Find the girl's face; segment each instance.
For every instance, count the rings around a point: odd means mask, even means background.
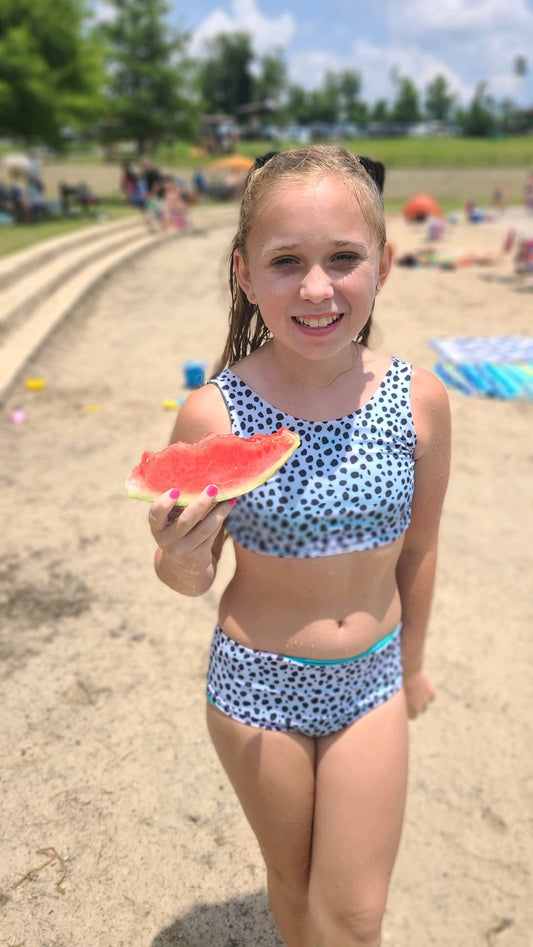
[[[388,248],[381,254],[356,198],[336,174],[282,184],[270,191],[258,213],[247,242],[246,255],[236,250],[234,257],[235,271],[239,284],[249,299],[259,307],[263,320],[275,339],[301,355],[312,358],[331,357],[355,338],[369,319],[377,288],[386,280],[390,267],[390,253]]]

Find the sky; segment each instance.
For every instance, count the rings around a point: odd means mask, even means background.
[[[479,81],[487,81],[489,93],[497,99],[510,98],[521,106],[533,106],[533,0],[365,0],[293,0],[289,3],[278,0],[170,0],[172,22],[191,34],[191,52],[200,56],[207,40],[222,32],[247,31],[252,37],[254,50],[258,56],[277,48],[282,51],[288,67],[290,80],[308,89],[321,85],[326,70],[354,69],[362,75],[362,99],[370,104],[383,97],[390,102],[395,98],[395,87],[391,77],[392,70],[413,80],[421,93],[436,74],[443,74],[460,103],[468,105]],[[516,55],[527,57],[528,73],[525,81],[517,79],[513,68]]]

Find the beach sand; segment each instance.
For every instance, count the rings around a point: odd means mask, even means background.
[[[214,588],[200,599],[180,598],[157,581],[152,570],[153,544],[147,525],[148,505],[125,498],[123,481],[144,450],[164,447],[175,418],[162,401],[184,397],[182,362],[198,358],[212,367],[226,335],[226,255],[234,224],[234,208],[226,206],[213,216],[204,232],[163,240],[99,284],[43,349],[25,374],[46,378],[45,390],[28,393],[20,383],[11,393],[2,415],[1,647],[0,945],[13,947],[280,947],[267,904],[264,872],[258,848],[208,740],[204,717],[204,678],[218,595],[233,567],[228,543]],[[531,404],[466,397],[452,390],[453,468],[442,524],[438,580],[427,646],[427,662],[439,695],[425,716],[411,724],[411,776],[406,822],[386,916],[384,947],[525,947],[532,944],[531,807],[533,789],[531,658]],[[430,369],[437,358],[427,341],[435,336],[529,334],[532,296],[517,284],[510,257],[497,266],[451,271],[395,268],[376,306],[374,346]],[[497,251],[512,218],[511,211],[500,220],[474,226],[461,222],[447,228],[443,247]],[[390,234],[398,254],[425,245],[425,226],[407,224],[398,216],[390,219]],[[13,425],[10,413],[19,406],[27,412],[24,424]]]

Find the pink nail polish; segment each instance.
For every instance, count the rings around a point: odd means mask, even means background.
[[[170,489],[169,496],[171,499],[176,499],[179,497],[180,493],[181,492],[177,489],[175,488],[171,490]]]
[[[230,505],[233,506],[235,505],[237,501],[237,497],[234,497],[229,500]]]
[[[218,488],[215,484],[210,484],[207,488],[206,492],[208,496],[212,498],[216,496],[218,492]]]

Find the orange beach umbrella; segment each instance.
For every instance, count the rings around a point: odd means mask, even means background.
[[[404,217],[408,220],[415,221],[413,220],[423,221],[430,217],[437,217],[441,218],[444,216],[442,211],[435,199],[429,194],[420,192],[412,196],[405,205],[403,209]]]
[[[209,166],[211,170],[241,171],[248,172],[254,163],[253,159],[247,156],[238,154],[234,154],[214,161]]]

